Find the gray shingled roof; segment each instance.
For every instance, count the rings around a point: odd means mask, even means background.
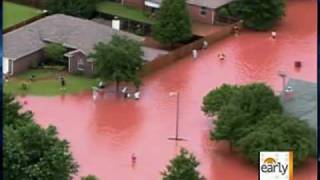
[[[108,26],[99,24],[93,21],[78,18],[60,14],[50,16],[46,17],[16,30],[5,34],[3,38],[4,46],[4,56],[14,60],[27,55],[33,52],[35,52],[41,49],[45,46],[45,41],[61,43],[74,48],[79,49],[88,54],[93,51],[94,45],[100,42],[109,42],[114,34],[124,35],[130,38],[141,42],[144,38],[125,32],[115,30]],[[159,54],[154,53],[166,53],[165,51],[161,51],[148,48],[142,48],[145,52],[147,60],[151,60],[150,57],[155,57]]]
[[[213,9],[215,9],[227,4],[233,1],[236,1],[234,0],[187,0],[187,3],[192,5],[201,6]],[[153,2],[160,4],[161,2],[161,0],[147,0]]]
[[[281,94],[281,101],[283,105],[285,113],[287,113],[303,120],[306,120],[307,122],[312,128],[317,129],[317,84],[315,83],[294,79],[290,79],[288,82],[287,86],[291,86],[293,90],[294,95],[292,100],[288,101],[284,101],[284,94]]]

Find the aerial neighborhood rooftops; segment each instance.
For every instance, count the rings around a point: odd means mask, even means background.
[[[65,54],[69,59],[69,71],[72,72],[78,71],[71,65],[76,62],[79,58],[87,60],[88,65],[88,69],[84,68],[85,73],[89,74],[93,73],[94,67],[93,63],[88,61],[87,57],[93,51],[96,44],[100,42],[108,43],[112,38],[112,36],[116,34],[126,36],[129,38],[142,42],[145,38],[126,32],[115,30],[108,26],[97,23],[93,21],[78,18],[61,14],[56,14],[44,18],[30,24],[8,33],[4,34],[3,38],[4,46],[4,61],[8,61],[6,64],[7,71],[11,74],[19,73],[29,68],[29,66],[35,61],[39,61],[43,55],[42,49],[46,46],[47,43],[59,43],[72,50]],[[158,56],[168,52],[146,47],[142,47],[144,54],[144,61],[150,61],[154,59]]]

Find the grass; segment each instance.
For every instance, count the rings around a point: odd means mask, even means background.
[[[36,16],[42,14],[42,12],[41,10],[26,6],[4,1],[3,5],[3,9],[4,13],[3,14],[3,29],[5,29],[12,26]]]
[[[60,87],[60,81],[58,80],[59,74],[61,75],[62,73],[57,71],[38,69],[40,70],[30,70],[24,73],[11,78],[8,82],[4,83],[4,92],[9,93],[16,95],[27,95],[48,96],[52,96],[64,94],[76,93],[91,89],[92,86],[96,86],[98,82],[96,79],[86,77],[82,76],[71,75],[63,73],[66,81],[66,90],[61,92]],[[28,90],[22,90],[21,86],[23,82],[28,82]],[[36,78],[34,82],[30,82],[29,77],[34,74]]]
[[[108,14],[122,18],[133,20],[139,22],[150,24],[152,24],[154,23],[152,19],[147,16],[142,10],[130,7],[124,6],[119,3],[104,1],[105,2],[98,3],[97,6],[97,11],[101,13]]]

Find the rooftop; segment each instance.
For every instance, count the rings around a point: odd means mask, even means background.
[[[60,43],[72,48],[80,50],[87,54],[93,51],[95,44],[102,42],[108,43],[114,34],[123,35],[141,42],[145,39],[144,38],[125,32],[115,30],[108,26],[104,25],[88,20],[78,18],[61,14],[54,15],[51,15],[11,32],[4,34],[3,39],[4,45],[4,56],[13,60],[28,55],[41,49],[46,45],[46,41]],[[146,55],[144,60],[151,60],[150,58],[156,57],[160,53],[166,53],[159,50],[143,47],[143,49]]]
[[[287,113],[303,120],[306,120],[308,124],[312,127],[316,129],[317,127],[317,84],[312,82],[309,82],[301,80],[294,79],[290,79],[286,85],[292,87],[293,91],[293,99],[288,101],[287,102],[284,98],[284,94],[282,92],[281,97],[281,101],[283,105],[285,113]]]

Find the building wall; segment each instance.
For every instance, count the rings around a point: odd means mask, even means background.
[[[143,9],[144,7],[144,1],[146,0],[122,0],[124,5],[125,5],[138,8]]]
[[[87,59],[86,54],[85,56],[82,52],[78,51],[79,52],[75,52],[70,58],[69,56],[69,72],[72,73],[82,73],[88,76],[90,76],[94,74],[93,64],[92,62],[88,62]],[[82,65],[83,69],[84,70],[79,70],[78,67],[78,63],[79,59],[83,59],[84,64]]]
[[[194,21],[196,21],[209,24],[213,24],[214,10],[212,9],[207,8],[206,10],[206,14],[205,15],[201,15],[201,7],[199,6],[192,5],[188,5],[188,7],[191,19]]]
[[[32,64],[34,63],[38,63],[43,59],[43,55],[44,55],[42,50],[40,50],[31,54],[20,58],[14,61],[13,62],[13,75],[15,75],[23,72],[31,68]]]

